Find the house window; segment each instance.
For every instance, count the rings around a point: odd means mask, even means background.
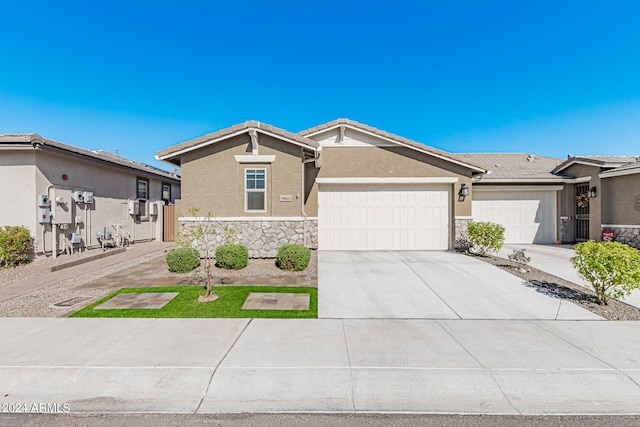
[[[139,215],[141,218],[147,216],[147,203],[149,188],[149,183],[148,179],[138,178],[137,181],[137,198],[139,202]]]
[[[245,169],[245,203],[246,211],[266,212],[266,169]]]
[[[171,200],[171,185],[163,182],[162,187],[162,192],[161,199],[167,203],[165,204],[169,204]]]

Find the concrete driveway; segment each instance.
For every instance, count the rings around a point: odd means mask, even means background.
[[[448,252],[426,251],[377,251],[373,252],[323,251],[319,253],[319,318],[443,319],[532,319],[595,320],[599,317],[571,303],[542,294],[524,284],[522,280],[491,265],[464,255]]]
[[[505,246],[499,251],[498,256],[508,259],[508,255],[515,249],[526,249],[526,255],[532,257],[529,265],[540,270],[544,271],[571,282],[592,289],[590,285],[579,277],[572,265],[569,259],[575,255],[575,251],[572,245],[548,245],[526,244],[510,244]],[[620,300],[626,303],[640,308],[640,290],[636,290],[630,295]]]

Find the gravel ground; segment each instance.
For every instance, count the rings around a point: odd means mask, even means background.
[[[167,252],[163,249],[112,265],[94,270],[88,273],[73,276],[47,287],[7,301],[0,302],[0,317],[66,317],[81,308],[113,292],[116,288],[79,289],[75,288],[111,274],[133,267],[159,256],[163,256]],[[317,276],[317,251],[312,251],[312,257],[308,268],[302,272],[291,272],[281,270],[275,266],[275,259],[250,259],[248,266],[241,270],[226,270],[215,267],[213,272],[214,280],[225,277],[244,276],[295,276],[308,275]],[[94,255],[99,252],[89,250],[72,256],[62,256],[56,259],[50,258],[40,259],[28,264],[13,268],[0,269],[0,286],[21,280],[26,280],[48,274],[52,266],[65,263]],[[150,277],[170,277],[183,278],[187,276],[197,276],[201,273],[202,266],[189,273],[185,274],[170,273],[167,269],[159,269]],[[79,296],[89,298],[75,307],[57,307],[52,305]]]
[[[74,288],[108,275],[137,265],[160,255],[162,251],[144,255],[112,265],[94,270],[88,273],[78,274],[58,282],[53,285],[0,303],[0,317],[66,317],[81,307],[99,299],[111,293],[115,289],[86,289],[78,290]],[[64,263],[64,260],[42,259],[16,268],[0,270],[0,279],[2,284],[8,284],[14,281],[27,279],[49,274],[52,265]],[[78,296],[89,297],[84,304],[73,308],[65,307],[56,307],[52,305]],[[89,251],[85,254],[77,254],[84,257],[96,254]],[[81,258],[74,256],[73,260]],[[68,257],[65,262],[70,262]]]
[[[537,269],[527,266],[523,268],[519,265],[509,260],[493,256],[484,257],[472,254],[466,254],[496,266],[526,281],[526,285],[543,294],[569,301],[608,320],[640,320],[640,308],[635,307],[614,299],[609,299],[606,305],[598,305],[595,299],[595,292],[592,290]]]

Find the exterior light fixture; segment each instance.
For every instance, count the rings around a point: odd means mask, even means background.
[[[469,193],[469,187],[464,183],[462,183],[460,189],[458,193],[458,200],[460,201],[464,201],[467,195],[468,197]]]
[[[588,196],[590,198],[596,198],[597,196],[597,191],[595,186],[589,189]]]
[[[465,197],[469,195],[469,189],[465,183],[462,183],[459,192],[459,196]],[[595,190],[595,187],[594,188]]]

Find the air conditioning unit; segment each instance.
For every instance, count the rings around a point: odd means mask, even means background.
[[[153,216],[157,216],[158,214],[158,204],[156,203],[150,203],[149,208],[149,214]]]
[[[73,200],[77,203],[85,203],[82,191],[77,190],[72,192],[72,196]]]
[[[139,215],[139,209],[140,211],[139,205],[139,201],[130,201],[129,204],[129,214],[132,215]]]

